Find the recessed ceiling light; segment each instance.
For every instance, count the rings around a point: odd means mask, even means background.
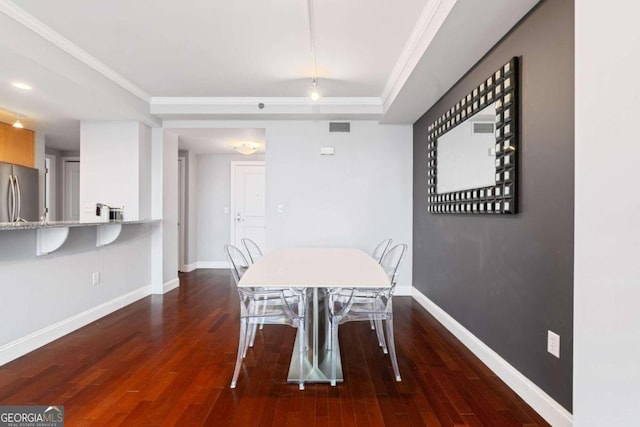
[[[32,90],[32,88],[30,85],[20,82],[15,82],[11,84],[16,88],[23,90]]]

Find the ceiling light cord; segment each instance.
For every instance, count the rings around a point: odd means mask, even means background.
[[[314,9],[313,4],[313,0],[307,0],[308,10],[309,32],[309,38],[311,54],[312,66],[312,87],[310,95],[311,100],[316,101],[321,97],[317,89],[317,78],[316,57],[315,40]]]
[[[317,77],[316,61],[315,38],[314,13],[313,0],[307,0],[308,6],[309,31],[310,40],[310,44],[312,64],[312,79],[315,84]]]

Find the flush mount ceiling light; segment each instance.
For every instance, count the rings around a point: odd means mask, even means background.
[[[233,149],[238,152],[244,155],[249,155],[254,154],[257,150],[259,146],[257,143],[251,142],[240,142],[233,145]]]
[[[16,128],[22,129],[24,127],[23,125],[20,121],[20,115],[18,114],[16,114],[16,120],[13,124],[13,127]]]
[[[13,82],[12,85],[14,87],[23,90],[32,90],[32,87],[29,85],[25,83],[21,82]]]
[[[312,64],[312,87],[309,96],[312,101],[317,101],[320,97],[320,92],[318,91],[317,84],[316,60],[315,43],[314,19],[313,10],[313,0],[307,0],[308,6],[309,33],[310,35],[310,44]]]

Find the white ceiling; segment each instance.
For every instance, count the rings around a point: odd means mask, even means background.
[[[0,109],[27,114],[26,127],[46,133],[48,145],[69,151],[79,147],[79,120],[138,120],[151,126],[161,126],[162,120],[199,119],[370,119],[391,123],[413,123],[509,30],[539,0],[313,0],[318,79],[323,98],[315,105],[306,98],[312,73],[306,0],[281,0],[271,1],[155,0],[151,3],[120,0],[14,0],[0,0]],[[31,93],[18,92],[9,83],[24,79],[35,87]],[[182,141],[206,138],[201,135],[183,135]],[[0,112],[0,121],[12,121],[12,115]],[[266,108],[258,109],[258,102],[264,102]]]

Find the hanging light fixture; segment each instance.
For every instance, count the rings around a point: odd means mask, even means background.
[[[257,150],[259,146],[257,143],[249,142],[240,142],[235,144],[234,143],[233,149],[241,154],[245,155],[249,155],[254,154]]]
[[[317,101],[320,97],[320,92],[318,91],[317,80],[316,64],[315,41],[314,21],[313,12],[313,0],[307,0],[308,6],[309,31],[310,37],[310,44],[312,64],[312,87],[309,96],[312,101]]]
[[[312,101],[316,101],[320,98],[320,94],[317,88],[317,84],[315,79],[314,77],[312,84],[312,89],[310,93],[310,98]]]
[[[19,114],[16,114],[16,120],[13,124],[13,127],[16,128],[22,129],[24,127],[22,123],[20,122],[20,118]]]

